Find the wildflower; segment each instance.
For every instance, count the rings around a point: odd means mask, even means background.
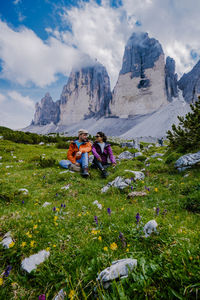
[[[3,280],[0,276],[0,286],[4,285],[3,284]]]
[[[128,249],[127,247],[126,252],[129,252],[129,248]]]
[[[136,223],[138,224],[141,218],[138,212],[136,215]]]
[[[154,188],[154,191],[157,192],[158,192],[158,188]]]
[[[80,218],[81,214],[81,213],[79,213],[78,215]]]
[[[164,209],[163,214],[162,212],[163,215],[167,214],[167,209]]]
[[[133,190],[133,186],[131,186],[131,190]]]
[[[43,178],[44,180],[46,176],[43,176]]]
[[[31,241],[30,243],[30,247],[34,247],[35,241]]]
[[[46,251],[49,251],[50,249],[50,247],[48,247],[47,246]]]
[[[108,247],[105,246],[103,249],[104,251],[108,251]]]
[[[11,242],[9,245],[9,248],[12,248],[15,244],[15,242]]]
[[[32,236],[29,232],[29,231],[25,234],[30,238],[32,238]]]
[[[94,220],[96,224],[97,226],[98,224],[98,220],[97,216],[94,216]]]
[[[25,247],[27,243],[26,242],[22,242],[21,245],[21,247]]]
[[[144,181],[141,181],[141,183],[144,183]]]
[[[117,250],[118,247],[116,243],[114,242],[110,245],[110,249],[114,251]]]
[[[122,211],[125,209],[122,207],[121,210]]]
[[[122,232],[120,232],[119,235],[119,239],[120,239],[122,243],[122,247],[124,247],[125,249],[126,245],[125,238]]]
[[[58,197],[58,193],[56,193],[56,197]]]
[[[55,224],[53,225],[58,226],[58,223],[56,222],[53,223]]]
[[[102,241],[102,237],[100,235],[98,238],[99,241]]]
[[[95,235],[99,232],[98,231],[93,229],[91,232],[91,233]]]
[[[55,248],[56,246],[54,243],[53,247]]]
[[[111,209],[109,208],[107,208],[107,211],[110,216],[111,214]]]
[[[22,202],[23,205],[25,203],[23,199]]]
[[[63,204],[61,204],[61,209],[63,206]]]
[[[55,208],[57,209],[55,210],[59,212],[61,210],[59,208]]]
[[[151,189],[145,186],[145,188],[147,191],[151,191],[149,190]]]
[[[134,178],[132,177],[129,179],[132,181],[134,181]]]
[[[56,211],[56,207],[53,207],[53,211]]]
[[[158,206],[156,209],[156,215],[159,215],[159,210],[160,210]]]
[[[38,299],[39,300],[45,300],[46,299],[45,294],[41,294]]]
[[[33,229],[37,229],[38,225],[34,225]]]
[[[72,300],[74,298],[75,292],[74,290],[70,290],[70,292],[68,296],[69,296],[70,300]]]
[[[8,277],[10,272],[12,268],[13,267],[9,265],[6,269],[4,273],[4,276],[7,277]]]
[[[65,208],[66,207],[65,203],[63,207]]]
[[[55,222],[58,218],[58,216],[54,216],[54,220]]]

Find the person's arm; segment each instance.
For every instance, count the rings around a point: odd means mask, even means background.
[[[67,159],[69,160],[74,164],[76,164],[76,158],[72,155],[74,151],[74,148],[72,142],[69,147],[69,149],[67,153]]]
[[[98,160],[100,157],[100,156],[97,152],[95,147],[93,144],[92,149],[92,153]]]
[[[112,149],[110,145],[108,147],[108,153],[110,160],[112,164],[116,165],[116,161],[112,151]]]

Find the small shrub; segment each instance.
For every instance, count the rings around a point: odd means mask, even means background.
[[[61,141],[57,143],[56,148],[61,149],[68,149],[70,144],[70,142],[62,141]]]
[[[188,196],[183,206],[184,206],[184,208],[188,210],[193,212],[200,213],[200,193],[197,192],[193,194]]]
[[[146,160],[147,157],[143,155],[136,157],[136,159],[140,161],[141,161],[141,162]]]
[[[172,152],[168,155],[167,156],[165,162],[166,164],[170,164],[176,161],[181,155],[180,153]]]
[[[40,167],[45,168],[54,166],[56,161],[54,158],[46,158],[40,157],[39,163]]]

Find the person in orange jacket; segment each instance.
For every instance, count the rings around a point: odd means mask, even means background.
[[[82,173],[81,173],[83,177],[87,177],[89,176],[88,169],[88,153],[92,151],[92,146],[90,142],[88,140],[88,131],[84,129],[80,129],[78,132],[78,139],[71,142],[69,148],[67,155],[68,160],[61,160],[59,163],[60,166],[64,168],[69,168],[70,170],[79,171],[82,169]]]

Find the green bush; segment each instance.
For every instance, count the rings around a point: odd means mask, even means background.
[[[54,158],[48,158],[40,157],[39,163],[40,167],[45,168],[54,166],[56,161]]]
[[[198,213],[200,213],[200,192],[197,192],[193,194],[188,196],[184,204],[184,208],[185,208],[190,211]]]
[[[70,142],[62,141],[61,141],[56,144],[56,148],[61,149],[68,149],[70,144]]]

